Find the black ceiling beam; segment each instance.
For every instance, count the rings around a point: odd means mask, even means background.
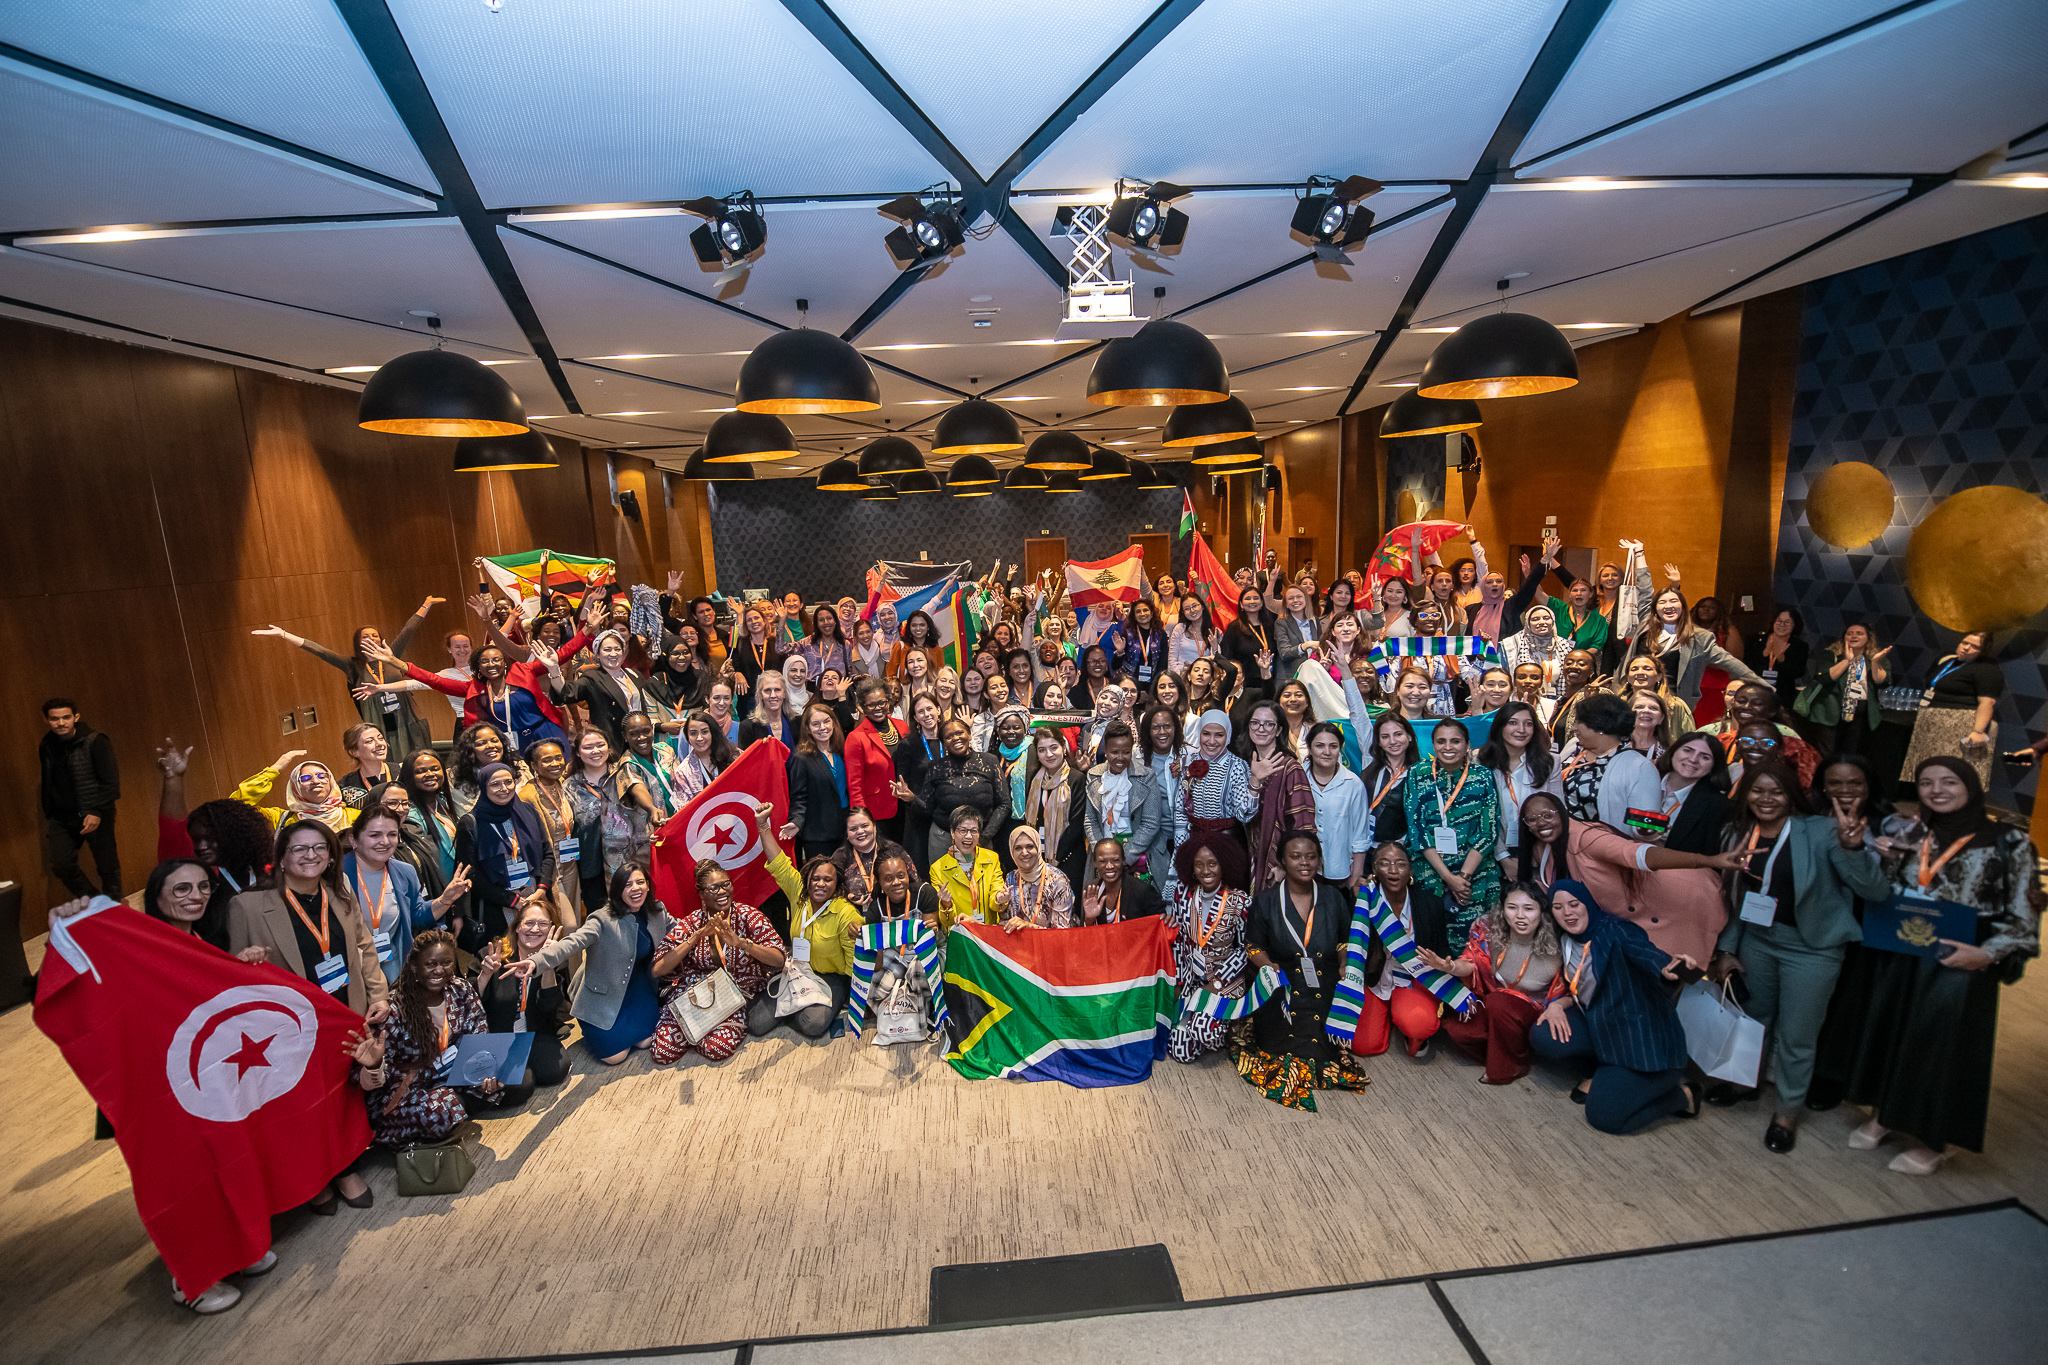
[[[1375,369],[1412,318],[1494,183],[1510,174],[1514,156],[1591,37],[1613,0],[1569,0],[1538,52],[1471,174],[1455,193],[1453,207],[1394,314],[1338,410],[1339,417],[1347,413]]]
[[[1794,252],[1782,259],[1709,296],[1693,306],[1688,312],[1703,308],[1773,273],[1899,209],[1941,186],[1949,183],[1956,177],[1950,174],[1917,177],[1906,193],[1837,230]]]
[[[498,222],[485,206],[397,24],[383,0],[334,0],[335,6],[426,163],[443,188],[442,202],[454,211],[504,303],[572,414],[583,411],[553,346],[497,232]]]
[[[429,190],[286,140],[58,62],[10,44],[0,43],[0,56],[170,115],[179,119],[309,161],[350,176],[367,180],[393,191],[437,203],[444,202],[443,197]]]

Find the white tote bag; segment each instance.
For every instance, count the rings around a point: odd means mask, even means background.
[[[1699,980],[1687,986],[1678,996],[1677,1012],[1687,1040],[1688,1054],[1709,1077],[1754,1089],[1760,1073],[1765,1028],[1736,1005],[1726,987]]]

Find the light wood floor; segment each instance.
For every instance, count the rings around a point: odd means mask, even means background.
[[[961,1080],[930,1051],[754,1039],[730,1063],[654,1070],[643,1053],[619,1070],[585,1064],[529,1112],[483,1126],[477,1178],[460,1198],[398,1201],[388,1163],[372,1170],[377,1207],[324,1220],[298,1211],[276,1220],[280,1266],[228,1313],[201,1321],[168,1303],[168,1280],[135,1216],[124,1164],[113,1143],[91,1141],[92,1105],[24,1007],[0,1017],[0,1149],[15,1153],[0,1192],[0,1313],[10,1360],[375,1362],[614,1349],[922,1324],[931,1267],[1164,1242],[1189,1299],[1272,1291],[1834,1223],[2014,1196],[2048,1209],[2048,973],[2040,965],[2005,997],[1988,1150],[1926,1180],[1886,1172],[1889,1154],[1846,1151],[1853,1111],[1811,1116],[1789,1159],[1762,1149],[1765,1114],[1754,1104],[1624,1140],[1592,1133],[1555,1078],[1541,1075],[1505,1090],[1476,1085],[1477,1068],[1446,1055],[1423,1067],[1394,1056],[1372,1061],[1369,1092],[1326,1097],[1320,1116],[1267,1104],[1224,1063],[1161,1064],[1149,1085],[1108,1090]]]

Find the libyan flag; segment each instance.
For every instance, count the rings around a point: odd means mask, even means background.
[[[542,594],[564,598],[573,606],[579,606],[586,591],[616,579],[616,566],[613,560],[572,555],[541,549],[514,554],[484,557],[484,569],[495,584],[509,597],[520,602],[522,615],[530,620],[539,614]]]
[[[1062,1081],[1083,1088],[1132,1084],[1148,1079],[1155,1061],[1166,1055],[1167,1041],[1178,1011],[1171,946],[1174,928],[1156,915],[1107,925],[1055,930],[1025,929],[1009,935],[998,926],[956,922],[946,940],[944,991],[950,1047],[945,1059],[964,1077]]]

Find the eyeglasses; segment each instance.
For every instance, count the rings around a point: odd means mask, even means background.
[[[324,845],[297,845],[286,850],[287,857],[301,858],[326,857],[328,851]]]

